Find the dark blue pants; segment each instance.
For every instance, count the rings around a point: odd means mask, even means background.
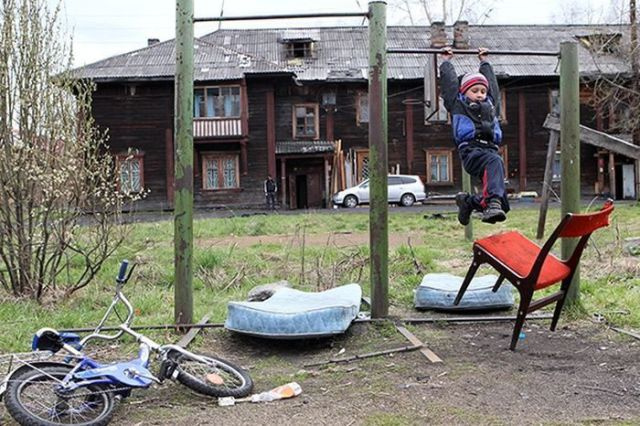
[[[482,181],[482,190],[481,194],[471,194],[470,201],[474,210],[483,211],[490,200],[495,199],[500,201],[502,206],[503,211],[508,212],[510,209],[506,194],[504,181],[505,179],[503,161],[496,149],[471,146],[467,146],[458,151],[464,168],[470,175],[479,179]]]

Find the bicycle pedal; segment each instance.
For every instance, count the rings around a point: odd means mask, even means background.
[[[162,361],[159,372],[158,376],[161,381],[167,378],[171,379],[175,379],[177,377],[174,377],[176,372],[177,364],[175,361],[168,359]]]

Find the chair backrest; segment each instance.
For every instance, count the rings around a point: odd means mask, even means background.
[[[582,214],[567,214],[553,232],[545,243],[532,267],[529,276],[538,278],[545,260],[550,251],[557,239],[561,237],[568,238],[581,237],[573,252],[568,258],[562,261],[573,270],[578,263],[584,249],[591,233],[598,229],[609,225],[609,217],[614,208],[612,200],[607,200],[600,211]]]
[[[565,238],[580,237],[590,234],[598,229],[609,225],[609,217],[614,208],[612,200],[607,200],[601,210],[595,212],[582,214],[569,214],[561,229],[559,231],[559,237]]]

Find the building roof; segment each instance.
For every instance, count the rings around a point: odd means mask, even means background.
[[[367,77],[368,59],[368,27],[342,27],[254,29],[222,29],[196,39],[194,46],[194,76],[196,81],[238,80],[247,75],[289,72],[295,74],[300,81],[365,81]],[[595,34],[622,34],[622,44],[628,40],[628,27],[624,25],[469,25],[468,31],[471,48],[485,47],[491,50],[558,50],[561,42]],[[173,80],[175,69],[175,40],[168,40],[148,47],[102,60],[74,70],[79,77],[101,81],[124,80]],[[546,77],[559,75],[558,59],[554,57],[516,56],[496,56],[489,57],[498,77]],[[580,72],[582,76],[625,73],[630,71],[630,61],[612,54],[600,55],[596,63],[588,49],[579,43]],[[388,26],[388,48],[413,49],[427,48],[430,44],[430,27],[420,26]],[[388,79],[423,79],[425,56],[417,54],[388,54]],[[314,40],[313,57],[287,59],[285,43],[294,40]],[[476,71],[477,59],[472,55],[458,55],[453,59],[459,73]],[[453,27],[446,27],[448,38],[452,39]]]

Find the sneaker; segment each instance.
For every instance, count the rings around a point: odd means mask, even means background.
[[[484,222],[492,224],[506,220],[506,215],[502,208],[500,201],[495,201],[491,200],[488,204],[484,211],[483,210],[482,221]]]
[[[472,206],[468,200],[469,194],[465,192],[461,192],[456,195],[455,199],[458,210],[458,219],[461,224],[465,226],[469,224],[471,214],[473,210]]]

